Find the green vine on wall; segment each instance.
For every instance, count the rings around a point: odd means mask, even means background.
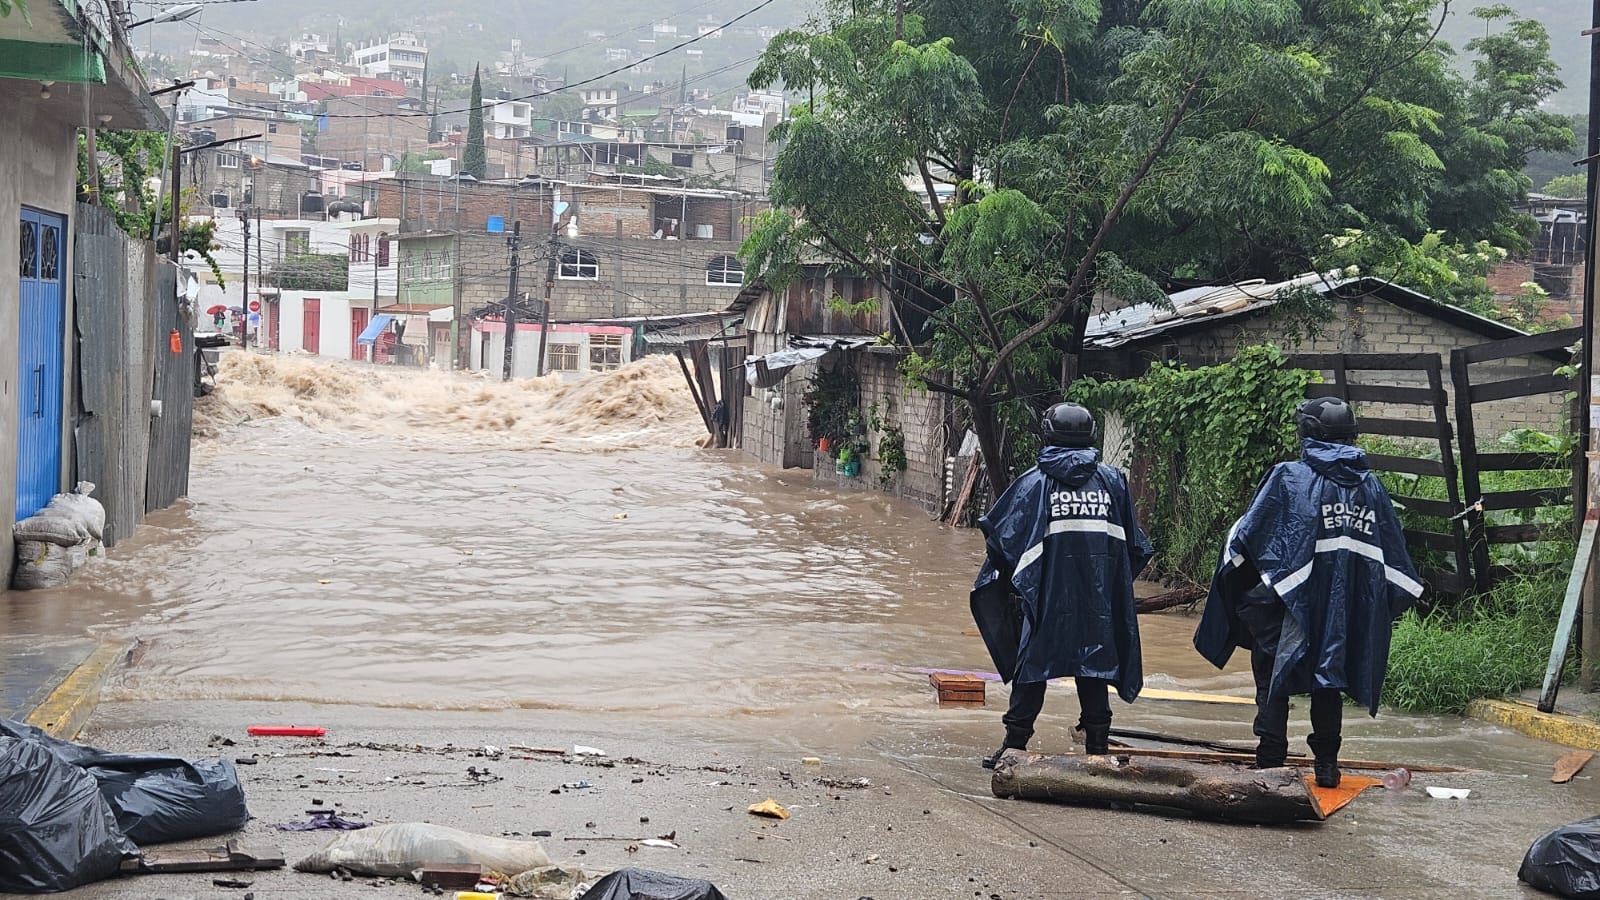
[[[878,458],[880,465],[879,483],[885,490],[889,489],[898,475],[908,468],[908,458],[906,453],[904,432],[899,426],[886,421],[881,413],[878,403],[874,402],[869,408],[869,427],[880,434],[878,445]]]
[[[1285,368],[1283,353],[1273,345],[1246,348],[1227,364],[1192,369],[1179,364],[1160,364],[1138,379],[1110,382],[1079,379],[1069,392],[1069,398],[1092,408],[1100,417],[1113,412],[1121,417],[1136,455],[1136,468],[1143,464],[1148,495],[1139,511],[1157,547],[1159,571],[1201,584],[1209,580],[1216,561],[1221,536],[1245,509],[1267,468],[1296,454],[1293,414],[1313,376],[1307,371]]]

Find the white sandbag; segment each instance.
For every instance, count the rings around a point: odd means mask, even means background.
[[[72,493],[58,494],[53,497],[46,508],[66,511],[80,523],[87,536],[99,540],[103,539],[106,515],[103,505],[90,496],[95,487],[92,482],[80,481]]]
[[[32,590],[59,587],[66,584],[74,568],[72,561],[73,548],[45,541],[19,541],[16,545],[17,557],[11,585],[15,590]]]
[[[47,542],[67,547],[80,543],[93,537],[81,513],[75,510],[47,506],[35,514],[13,525],[13,536],[18,541]]]
[[[407,877],[428,865],[441,864],[480,865],[486,870],[518,873],[551,865],[541,844],[535,841],[520,841],[475,834],[448,827],[423,823],[384,824],[340,834],[315,853],[295,864],[296,871],[326,873],[341,868],[356,874],[386,877]]]

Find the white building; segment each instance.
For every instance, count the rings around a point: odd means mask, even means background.
[[[385,42],[359,47],[352,54],[352,62],[361,69],[363,75],[374,76],[397,73],[406,84],[421,85],[426,67],[429,52],[424,41],[413,33],[403,32],[391,35]]]
[[[552,325],[545,349],[548,373],[557,374],[565,381],[576,381],[590,375],[615,370],[633,359],[633,331],[625,326],[575,325]],[[499,375],[503,370],[505,324],[499,321],[473,321],[469,364],[472,369]],[[540,326],[536,323],[519,323],[513,353],[512,376],[519,378],[531,378],[537,376]]]
[[[528,138],[532,133],[532,108],[529,103],[511,100],[493,100],[485,102],[485,130],[489,136],[500,139]]]

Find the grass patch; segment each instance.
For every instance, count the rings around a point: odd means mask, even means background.
[[[1536,574],[1505,581],[1488,594],[1472,599],[1468,608],[1458,613],[1438,611],[1424,617],[1410,611],[1395,625],[1383,701],[1397,708],[1418,712],[1459,713],[1473,699],[1505,697],[1542,683],[1569,574],[1559,565]],[[1569,668],[1576,668],[1576,653],[1569,655]]]

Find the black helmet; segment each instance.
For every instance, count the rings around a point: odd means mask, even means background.
[[[1074,448],[1092,447],[1098,435],[1097,425],[1093,416],[1087,408],[1076,403],[1064,402],[1053,405],[1044,413],[1041,423],[1041,433],[1045,445]]]
[[[1299,438],[1331,442],[1351,443],[1358,435],[1357,422],[1352,408],[1342,399],[1330,396],[1307,400],[1298,407],[1296,413],[1296,425]]]

